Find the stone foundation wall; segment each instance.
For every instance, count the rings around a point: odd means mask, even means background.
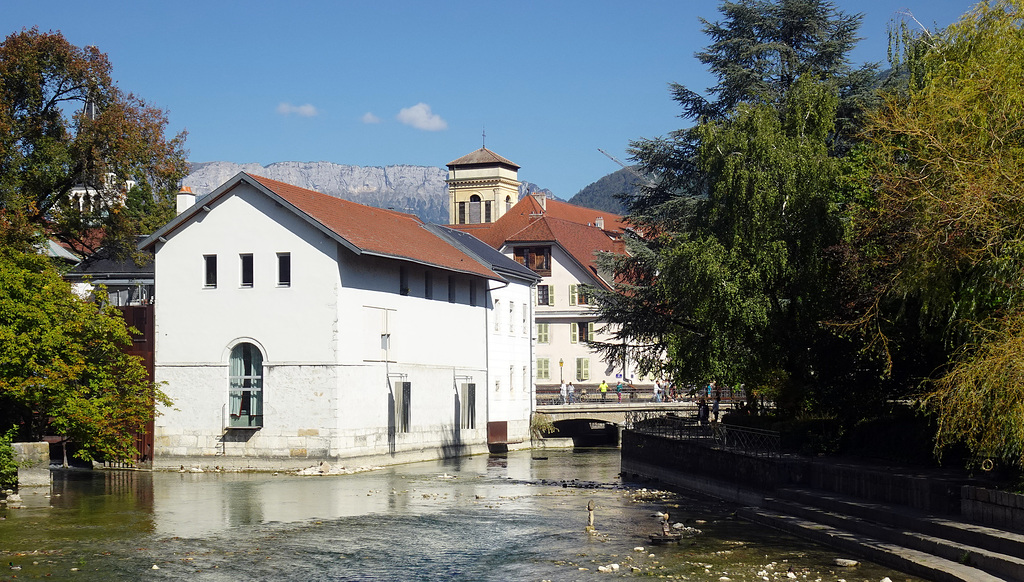
[[[807,487],[873,501],[902,505],[924,511],[954,515],[960,513],[960,481],[952,478],[935,478],[893,468],[849,464],[827,459],[810,459],[791,457],[754,457],[692,441],[683,441],[624,430],[622,437],[622,472],[653,478],[725,499],[758,505],[757,500],[775,489],[785,487]]]
[[[806,463],[804,482],[806,486],[872,501],[905,506],[928,512],[957,515],[960,511],[960,485],[957,480],[938,478],[924,478],[911,472],[893,467],[868,467],[860,465],[845,465],[841,463],[818,462],[811,460]]]
[[[961,488],[960,505],[961,509],[961,515],[964,519],[977,523],[994,527],[1024,532],[1024,495],[966,485]]]
[[[798,484],[804,475],[802,462],[763,457],[754,457],[726,450],[716,449],[694,442],[624,431],[622,435],[622,461],[624,470],[634,461],[660,468],[663,475],[667,470],[682,475],[708,477],[732,483],[752,490],[769,491],[779,487]]]
[[[11,443],[15,453],[15,461],[18,465],[18,488],[33,487],[49,487],[51,483],[51,477],[49,467],[49,444],[45,442],[32,442],[28,443]]]

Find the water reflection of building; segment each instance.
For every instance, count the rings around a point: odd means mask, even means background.
[[[426,225],[411,215],[368,207],[243,172],[191,206],[140,245],[155,252],[156,322],[155,378],[176,404],[161,411],[155,425],[155,465],[164,467],[195,463],[259,468],[308,466],[316,461],[390,463],[485,451],[489,445],[513,446],[528,439],[533,394],[530,348],[531,286],[539,278],[528,269],[486,248],[475,249],[457,233]],[[502,369],[494,370],[490,359],[500,350]],[[492,376],[501,376],[500,389],[490,390]]]

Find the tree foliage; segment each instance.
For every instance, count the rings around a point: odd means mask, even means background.
[[[129,180],[141,186],[146,193],[166,203],[187,171],[183,132],[172,138],[165,137],[166,114],[130,93],[123,92],[112,79],[109,59],[95,47],[78,48],[70,44],[59,32],[42,33],[35,28],[9,35],[0,46],[0,215],[7,243],[23,243],[42,230],[90,254],[101,243],[109,248],[120,245],[121,254],[134,244],[133,238],[143,227],[137,217],[121,215],[120,210]],[[69,202],[74,187],[87,188],[102,195],[109,203],[81,210]]]
[[[876,273],[876,295],[861,321],[872,336],[886,346],[889,323],[914,315],[922,334],[939,336],[952,357],[948,365],[931,372],[937,379],[927,401],[939,414],[939,447],[966,441],[977,454],[1002,456],[1024,465],[1024,436],[1020,429],[1024,403],[1020,396],[1021,374],[1014,362],[1024,354],[1024,300],[1024,76],[1024,4],[1019,0],[985,1],[943,32],[902,32],[900,62],[910,73],[906,92],[889,94],[867,129],[874,150],[872,160],[874,198],[864,205],[859,221],[858,241]]]
[[[704,24],[713,43],[698,56],[720,80],[707,99],[679,85],[673,85],[673,96],[696,125],[663,138],[633,142],[631,153],[642,171],[655,180],[628,203],[637,236],[629,242],[630,257],[610,258],[620,282],[615,293],[600,294],[600,310],[616,340],[602,347],[607,352],[632,350],[631,358],[654,370],[667,361],[668,371],[679,380],[702,384],[710,379],[794,391],[794,406],[807,400],[806,387],[838,371],[822,363],[850,350],[849,344],[820,327],[837,302],[836,282],[840,275],[831,253],[843,241],[842,204],[851,190],[842,183],[836,147],[842,131],[840,110],[853,110],[851,95],[862,89],[872,67],[855,71],[848,65],[847,52],[853,47],[859,17],[839,13],[831,3],[810,0],[723,2],[723,22]]]
[[[0,420],[0,431],[15,426],[22,438],[38,440],[45,434],[60,434],[82,445],[79,455],[85,458],[128,458],[133,450],[135,433],[141,432],[154,413],[155,402],[170,403],[149,381],[140,359],[125,354],[121,349],[132,341],[123,319],[114,307],[90,302],[75,296],[46,258],[0,246]]]

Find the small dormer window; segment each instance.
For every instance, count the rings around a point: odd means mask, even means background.
[[[521,247],[515,248],[514,252],[515,260],[521,264],[529,268],[541,276],[551,276],[551,249],[548,245],[541,247]]]

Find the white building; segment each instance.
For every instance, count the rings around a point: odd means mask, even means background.
[[[160,409],[155,424],[154,466],[162,467],[199,462],[212,466],[277,468],[309,466],[320,460],[353,464],[384,464],[485,451],[490,426],[494,445],[528,441],[532,403],[530,337],[522,328],[522,317],[530,317],[530,290],[537,277],[502,257],[482,257],[458,243],[458,236],[426,225],[411,215],[361,205],[241,172],[139,245],[155,252],[156,320],[155,377],[175,405]]]
[[[517,172],[509,173],[516,165],[484,148],[449,163],[449,189],[457,191],[448,197],[453,201],[465,200],[469,191],[475,192],[486,205],[488,191],[495,197],[489,202],[492,209],[499,208],[500,212],[482,212],[480,220],[457,220],[451,227],[473,235],[543,277],[532,298],[535,312],[535,382],[539,389],[549,393],[563,381],[575,383],[577,394],[584,390],[593,395],[603,379],[613,388],[618,381],[648,384],[652,379],[640,377],[633,362],[603,360],[587,343],[610,341],[585,290],[589,288],[611,289],[611,275],[600,271],[596,255],[602,252],[625,253],[625,246],[621,236],[625,227],[620,216],[547,198],[542,192],[516,200],[508,200],[503,190],[481,189],[477,185],[486,183],[489,168],[492,182],[518,180]],[[457,219],[463,217],[461,211],[454,214]],[[469,213],[471,218],[477,218],[477,213]]]

